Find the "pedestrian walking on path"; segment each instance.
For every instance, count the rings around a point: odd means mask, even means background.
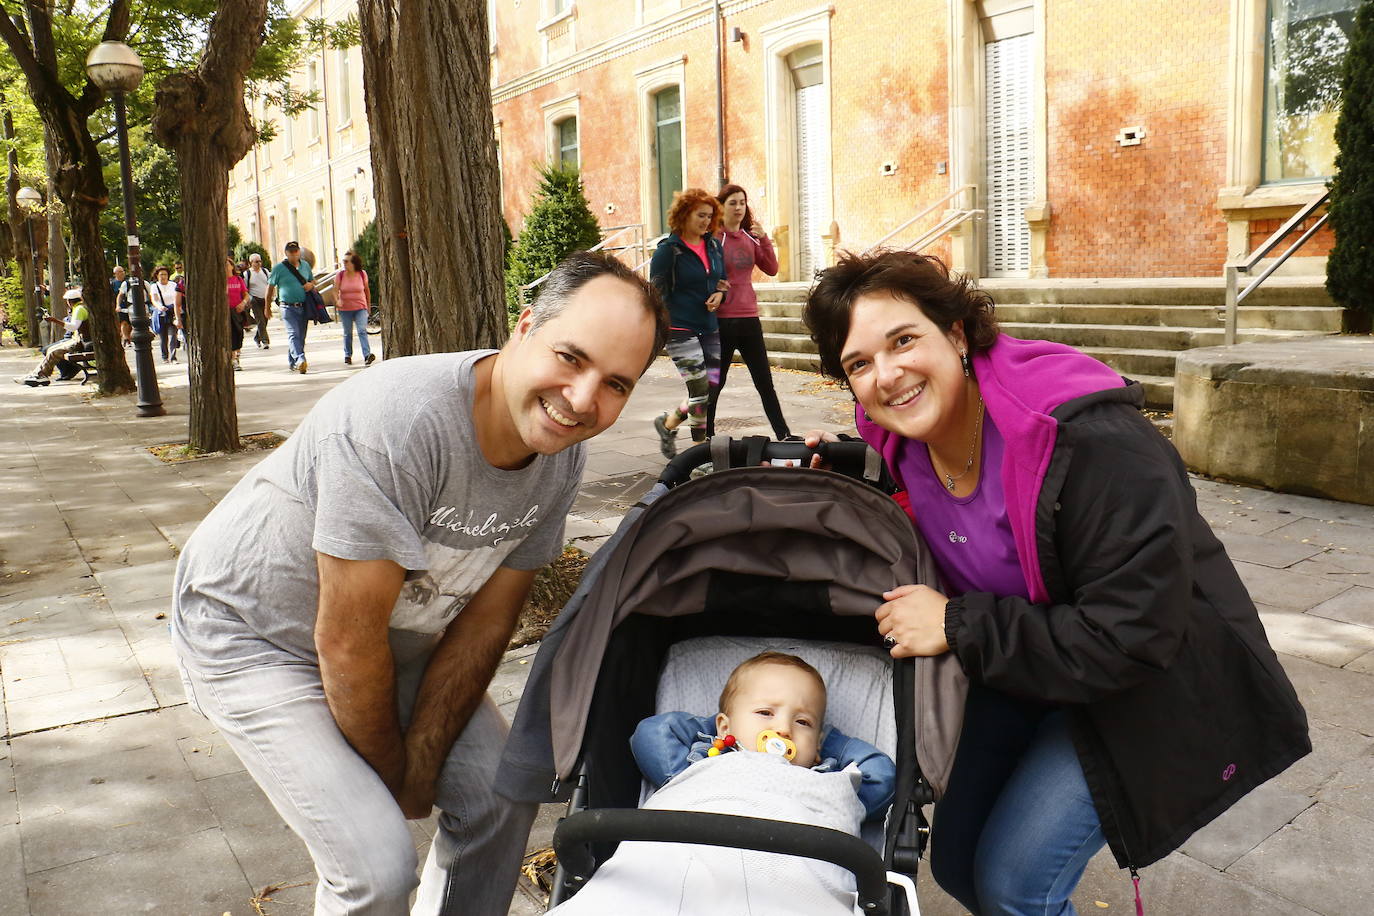
[[[929,257],[901,251],[845,256],[819,276],[804,310],[826,374],[847,384],[856,398],[857,430],[884,458],[938,564],[949,595],[922,585],[903,585],[885,594],[877,626],[893,656],[957,657],[946,689],[926,693],[918,720],[963,724],[953,759],[926,764],[949,781],[935,808],[931,866],[934,879],[971,912],[1074,912],[1069,900],[1090,858],[1104,843],[1131,874],[1165,856],[1252,790],[1311,751],[1306,716],[1232,562],[1202,516],[1180,456],[1141,414],[1142,388],[1087,355],[1058,343],[1010,338],[998,332],[991,299]]]
[[[226,257],[226,290],[231,336],[231,347],[234,371],[241,371],[240,355],[244,336],[244,320],[248,307],[247,285],[237,271],[236,265],[232,258]]]
[[[365,365],[371,366],[376,357],[371,351],[366,325],[370,309],[370,294],[367,274],[358,255],[351,251],[345,254],[344,267],[336,274],[335,283],[336,305],[343,332],[344,364],[352,365],[353,337],[356,332]]]
[[[244,275],[250,297],[252,314],[254,325],[254,342],[261,349],[270,349],[270,337],[267,327],[267,322],[272,315],[267,303],[269,284],[269,273],[263,268],[261,255],[254,253],[249,257],[248,268]]]
[[[710,390],[718,383],[720,339],[716,313],[728,288],[720,242],[713,236],[721,224],[721,207],[714,197],[700,188],[691,188],[679,193],[667,216],[670,233],[659,244],[650,263],[650,279],[666,301],[670,315],[670,329],[667,350],[687,388],[686,400],[653,420],[663,456],[671,459],[676,453],[676,428],[688,421],[693,442],[705,441]]]
[[[314,290],[312,266],[302,258],[299,243],[293,240],[287,243],[284,250],[285,258],[274,266],[270,274],[265,310],[269,316],[274,298],[280,300],[283,320],[288,329],[288,369],[305,374],[309,369],[304,350],[308,326],[305,302],[307,290]]]
[[[718,384],[711,387],[707,418],[707,437],[715,435],[715,414],[720,392],[724,388],[732,360],[737,349],[749,371],[775,438],[781,441],[791,435],[773,384],[752,276],[755,267],[768,276],[777,276],[778,262],[771,239],[754,221],[745,190],[737,184],[728,184],[716,195],[723,208],[723,222],[719,236],[729,288],[717,313],[721,349]]]
[[[326,393],[283,447],[251,470],[202,523],[186,544],[176,572],[172,634],[189,700],[213,722],[311,854],[318,874],[316,913],[505,915],[536,806],[511,804],[494,793],[493,779],[508,725],[486,692],[537,569],[561,553],[566,515],[582,477],[588,440],[613,424],[666,337],[666,316],[654,290],[611,256],[582,252],[555,268],[503,349],[395,359]],[[417,883],[415,846],[405,820],[427,818],[435,805],[441,810],[413,911],[407,902]],[[224,547],[251,536],[263,547],[262,561],[249,564]]]
[[[154,273],[155,282],[147,286],[147,302],[151,308],[152,329],[159,338],[163,363],[177,361],[177,353],[180,343],[177,332],[177,303],[178,291],[176,286],[170,279],[170,268],[160,265],[155,268]]]

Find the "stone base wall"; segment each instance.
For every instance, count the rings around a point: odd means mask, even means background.
[[[1374,505],[1374,338],[1345,336],[1199,349],[1180,353],[1176,366],[1174,443],[1190,469],[1209,475],[1281,491]]]

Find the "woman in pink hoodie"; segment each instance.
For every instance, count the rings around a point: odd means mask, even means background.
[[[1015,339],[999,332],[990,298],[934,258],[901,250],[843,257],[819,276],[804,311],[825,371],[853,391],[859,435],[881,453],[940,569],[943,587],[896,583],[875,614],[881,639],[895,658],[953,655],[967,681],[966,698],[953,689],[922,693],[923,709],[963,707],[958,743],[934,810],[931,867],[934,879],[972,913],[1073,914],[1072,894],[1090,857],[1105,843],[1130,875],[1180,846],[1189,835],[1311,750],[1304,711],[1271,646],[1237,571],[1197,507],[1194,491],[1178,454],[1141,414],[1142,388],[1086,354],[1055,342]],[[928,777],[943,775],[927,754]]]
[[[723,207],[722,230],[718,236],[723,244],[726,273],[729,289],[718,311],[721,353],[719,383],[710,390],[707,421],[707,436],[713,435],[717,401],[734,355],[737,349],[749,371],[776,439],[786,439],[790,434],[774,388],[752,280],[753,271],[756,267],[768,276],[776,276],[778,269],[778,260],[770,238],[753,220],[745,190],[738,185],[728,183],[716,197]]]

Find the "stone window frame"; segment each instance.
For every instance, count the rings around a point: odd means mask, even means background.
[[[658,20],[680,11],[683,7],[683,0],[635,0],[636,24],[640,25]]]
[[[582,121],[580,117],[580,93],[576,91],[545,102],[541,106],[544,120],[545,134],[545,157],[548,164],[557,164],[560,160],[559,125],[570,117],[578,119],[578,168],[581,169],[582,135]]]
[[[1227,259],[1244,257],[1250,250],[1249,225],[1252,220],[1285,218],[1322,193],[1327,179],[1262,184],[1262,171],[1265,92],[1265,49],[1268,8],[1267,0],[1231,0],[1231,28],[1229,58],[1230,80],[1227,115],[1227,144],[1225,184],[1218,189],[1217,207],[1221,210],[1227,225]]]
[[[634,71],[638,124],[638,150],[640,165],[639,185],[640,217],[646,242],[657,227],[660,234],[668,232],[667,226],[656,227],[657,211],[657,160],[653,152],[656,123],[654,107],[654,94],[674,86],[679,90],[684,183],[688,174],[687,127],[688,115],[686,73],[686,55],[679,55]]]
[[[577,3],[573,0],[569,0],[565,9],[555,13],[553,0],[541,0],[541,8],[542,18],[536,23],[536,29],[540,35],[540,43],[541,65],[546,66],[553,62],[550,53],[551,46],[560,37],[559,33],[566,28],[571,46],[575,49],[577,45]]]
[[[976,188],[977,207],[985,203],[984,102],[985,89],[984,50],[986,38],[980,7],[989,7],[995,20],[1000,8],[1015,5],[981,0],[949,0],[951,47],[948,76],[950,113],[949,120],[950,191],[969,184]],[[1046,0],[1031,0],[1030,9],[1033,48],[1032,77],[1033,127],[1032,131],[1034,195],[1024,214],[1030,227],[1031,252],[1027,278],[1038,279],[1050,276],[1046,253],[1051,209],[1048,197],[1048,109],[1046,75]],[[951,268],[972,277],[981,277],[983,270],[983,247],[986,243],[986,219],[967,221],[950,233]],[[914,202],[913,214],[930,202]]]
[[[790,102],[793,91],[788,55],[806,45],[819,44],[827,96],[831,103],[833,126],[834,73],[831,51],[831,22],[836,7],[828,5],[794,15],[759,29],[763,72],[766,176],[763,213],[763,219],[779,249],[779,280],[792,279],[799,269],[799,251],[793,241],[796,220],[795,207],[795,113]],[[833,163],[827,212],[830,220],[821,220],[822,225],[833,225],[834,215],[833,129],[825,135],[832,145],[826,156]],[[788,227],[781,240],[777,236],[777,227]],[[828,230],[823,237],[834,245]]]

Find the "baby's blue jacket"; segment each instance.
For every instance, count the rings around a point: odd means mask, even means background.
[[[631,739],[632,752],[643,775],[657,790],[691,764],[705,758],[711,742],[716,736],[714,717],[694,716],[685,712],[669,712],[646,718],[639,723]],[[857,765],[862,775],[862,781],[856,792],[865,810],[865,819],[882,816],[893,799],[895,783],[895,764],[891,758],[867,742],[846,736],[832,727],[825,733],[820,752],[822,762],[811,769],[821,772],[840,771],[852,762]]]

